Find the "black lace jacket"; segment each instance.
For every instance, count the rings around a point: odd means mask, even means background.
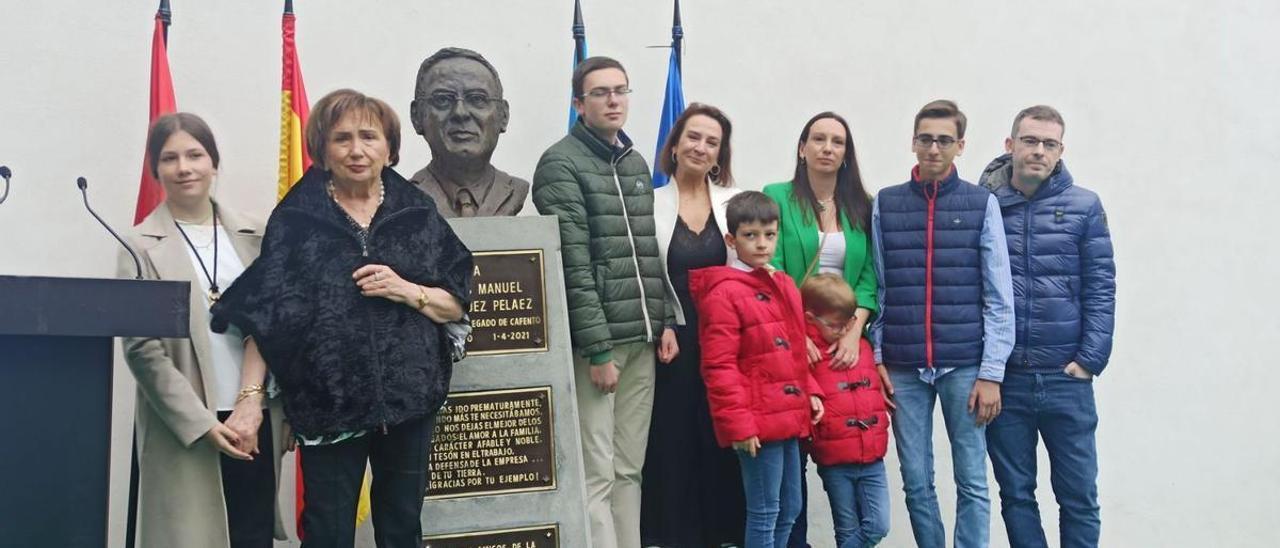
[[[390,426],[437,411],[447,393],[453,368],[444,328],[405,304],[362,296],[351,275],[362,264],[384,264],[410,282],[444,289],[456,297],[466,310],[473,265],[471,254],[437,211],[433,202],[393,170],[383,169],[385,199],[372,220],[366,245],[327,191],[328,174],[313,166],[277,206],[269,219],[260,257],[228,288],[213,308],[212,330],[222,333],[230,322],[255,340],[283,394],[286,415],[297,434],[312,436]]]

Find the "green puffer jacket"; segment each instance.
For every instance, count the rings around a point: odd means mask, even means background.
[[[624,134],[619,133],[620,148],[612,147],[594,135],[581,121],[564,137],[541,156],[534,174],[532,188],[533,201],[539,213],[559,217],[565,288],[573,347],[593,365],[609,362],[616,344],[657,340],[664,324],[674,325],[674,312],[666,298],[670,287],[660,258],[655,234],[653,188],[647,164]]]

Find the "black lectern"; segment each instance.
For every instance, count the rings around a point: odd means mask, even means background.
[[[113,336],[189,337],[189,282],[0,276],[0,546],[106,547],[107,531],[112,394]]]

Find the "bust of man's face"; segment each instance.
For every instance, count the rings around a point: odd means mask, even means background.
[[[454,57],[439,61],[421,76],[420,92],[411,105],[411,118],[416,131],[424,136],[432,152],[433,159],[489,159],[497,145],[499,134],[505,131],[508,119],[508,104],[499,97],[498,86],[493,75],[483,64],[467,58]]]

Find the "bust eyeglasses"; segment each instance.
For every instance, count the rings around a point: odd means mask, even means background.
[[[437,92],[430,95],[426,98],[426,103],[435,110],[444,111],[452,110],[460,102],[464,103],[469,109],[476,110],[485,110],[491,107],[496,102],[501,100],[480,92],[470,92],[466,93],[461,96],[453,93],[443,92]]]

